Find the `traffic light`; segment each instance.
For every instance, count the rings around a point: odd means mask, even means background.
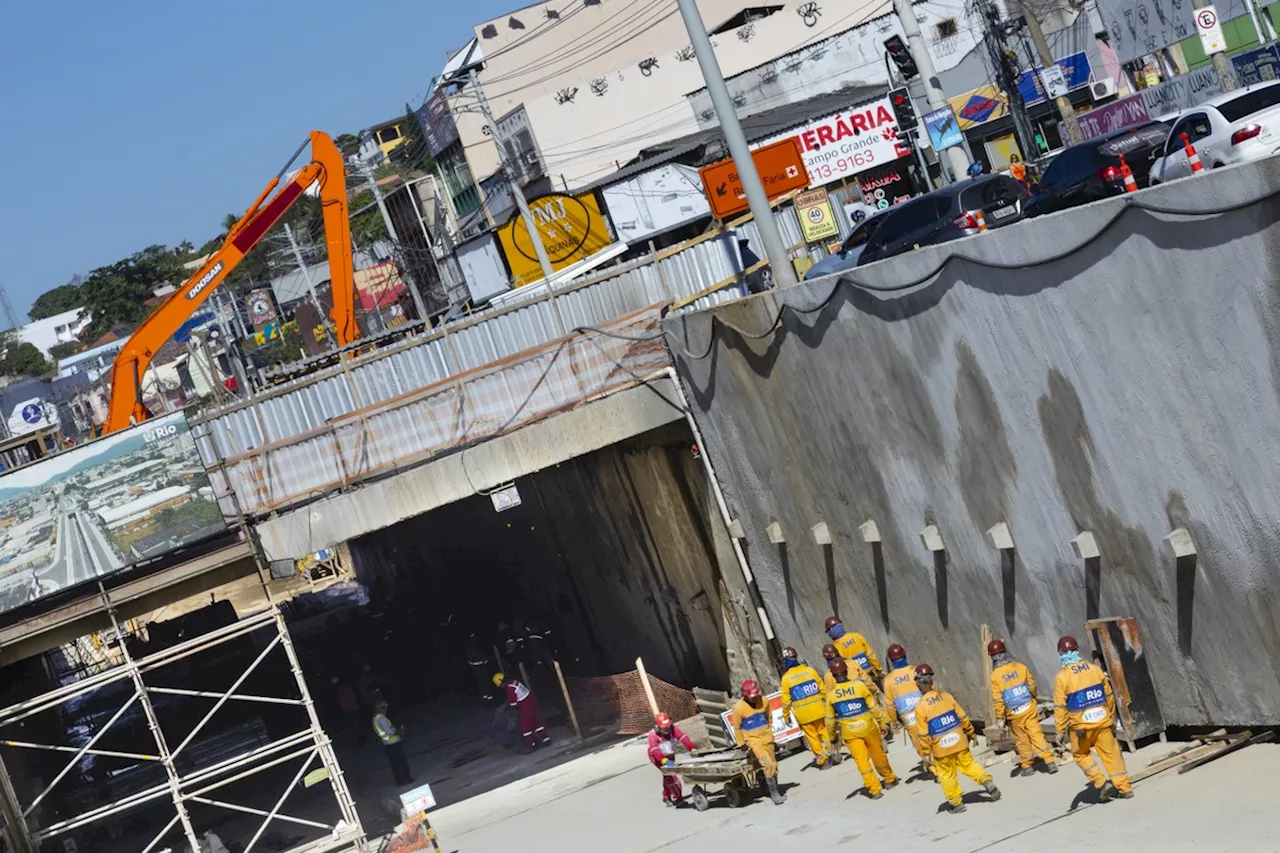
[[[900,88],[889,92],[889,97],[900,134],[905,133],[910,134],[916,131],[918,122],[915,110],[907,88]]]
[[[884,45],[888,54],[897,67],[904,81],[908,81],[918,75],[918,68],[906,44],[901,36],[894,35],[884,41]]]

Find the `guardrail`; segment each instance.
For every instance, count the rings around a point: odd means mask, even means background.
[[[248,399],[204,411],[190,421],[202,457],[221,496],[233,490],[239,513],[250,516],[280,509],[384,473],[570,407],[670,363],[660,340],[646,345],[590,333],[560,337],[555,311],[570,330],[616,325],[656,336],[658,309],[698,310],[745,294],[745,275],[764,266],[761,262],[744,269],[738,239],[760,246],[756,225],[748,215],[698,237],[513,304],[490,309],[267,390]],[[806,250],[794,211],[784,197],[775,213],[793,255]]]
[[[605,326],[604,332],[585,331],[332,418],[322,424],[269,443],[217,459],[209,472],[220,495],[232,490],[240,514],[254,516],[289,507],[422,462],[452,450],[495,437],[634,383],[670,365],[669,355],[659,335],[660,304]],[[216,439],[217,420],[193,425],[197,443],[208,453]]]

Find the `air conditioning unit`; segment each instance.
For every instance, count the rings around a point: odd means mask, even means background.
[[[1109,77],[1093,81],[1090,85],[1090,90],[1092,101],[1097,102],[1116,95],[1117,93],[1117,85],[1115,79]]]

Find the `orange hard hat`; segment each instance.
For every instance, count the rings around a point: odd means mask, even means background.
[[[672,727],[672,721],[668,713],[660,712],[655,715],[655,726],[659,729],[666,729]]]
[[[762,691],[759,685],[754,680],[748,679],[742,683],[741,690],[743,697],[749,699],[758,697],[762,695]]]
[[[1003,640],[999,639],[992,639],[987,646],[987,652],[989,656],[993,657],[999,654],[1003,654],[1007,652],[1006,646]]]
[[[1057,647],[1058,652],[1062,653],[1074,651],[1078,651],[1079,647],[1076,638],[1069,636],[1062,636],[1058,642]]]

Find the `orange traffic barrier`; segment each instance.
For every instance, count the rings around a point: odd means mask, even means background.
[[[1181,138],[1184,143],[1185,152],[1187,156],[1191,169],[1192,174],[1203,170],[1203,166],[1194,147],[1189,141],[1187,133],[1182,133]]]
[[[1119,157],[1120,167],[1124,185],[1125,192],[1136,192],[1138,189],[1132,170],[1126,162],[1122,153]]]
[[[979,232],[983,232],[989,229],[985,220],[985,216],[983,211],[980,208],[975,214]]]

